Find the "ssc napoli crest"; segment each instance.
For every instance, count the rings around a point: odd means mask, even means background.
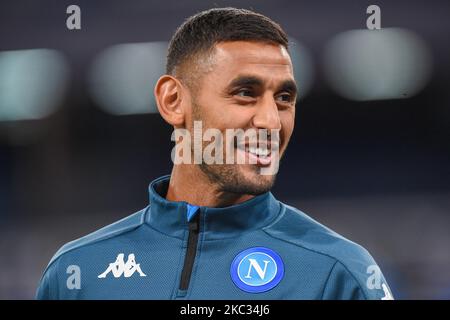
[[[234,258],[230,269],[231,277],[235,285],[242,290],[251,293],[258,293],[265,292],[272,289],[280,282],[284,275],[284,265],[280,256],[272,250],[264,247],[252,247],[241,252]]]

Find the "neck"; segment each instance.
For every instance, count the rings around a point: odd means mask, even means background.
[[[241,194],[237,194],[226,192],[220,189],[218,185],[211,182],[208,178],[200,169],[197,165],[192,165],[180,164],[173,167],[170,180],[169,187],[167,192],[166,199],[170,201],[184,201],[193,205],[211,207],[225,207],[237,204],[248,200],[254,197],[253,195]]]

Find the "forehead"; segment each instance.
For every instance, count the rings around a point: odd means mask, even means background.
[[[293,73],[291,59],[285,47],[281,45],[258,42],[240,41],[234,41],[230,42],[223,42],[216,44],[214,52],[214,65],[212,74],[219,77],[221,82],[229,80],[241,74],[252,74],[259,77],[268,78],[275,80],[284,80],[293,78]]]

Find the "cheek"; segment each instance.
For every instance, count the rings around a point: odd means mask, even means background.
[[[252,110],[248,108],[244,108],[236,106],[230,105],[219,105],[221,106],[216,106],[205,112],[205,120],[207,120],[209,126],[220,129],[227,129],[244,128],[248,127],[253,115]]]

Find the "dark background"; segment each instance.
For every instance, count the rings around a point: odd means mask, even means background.
[[[168,41],[178,25],[190,15],[207,8],[233,6],[251,9],[267,15],[282,25],[289,35],[302,43],[310,52],[313,60],[314,78],[311,89],[297,104],[296,128],[273,191],[279,199],[297,207],[336,231],[367,248],[381,266],[396,298],[449,299],[450,295],[450,47],[450,1],[286,1],[265,0],[245,1],[118,1],[24,1],[0,0],[0,52],[40,48],[54,49],[64,55],[69,69],[67,86],[63,97],[54,112],[43,119],[10,121],[0,118],[0,299],[32,298],[42,272],[52,255],[61,245],[147,206],[147,189],[149,182],[171,170],[171,128],[155,113],[119,116],[106,113],[92,97],[87,79],[93,60],[105,49],[115,44]],[[431,54],[433,66],[431,76],[422,90],[404,99],[353,101],[339,96],[328,83],[324,72],[323,57],[326,44],[336,35],[347,30],[366,29],[366,9],[371,3],[381,6],[382,28],[398,27],[410,30],[422,38]],[[66,7],[71,4],[80,5],[82,14],[82,30],[71,31],[66,28]],[[150,94],[154,84],[147,83]],[[23,87],[23,95],[29,88]]]

